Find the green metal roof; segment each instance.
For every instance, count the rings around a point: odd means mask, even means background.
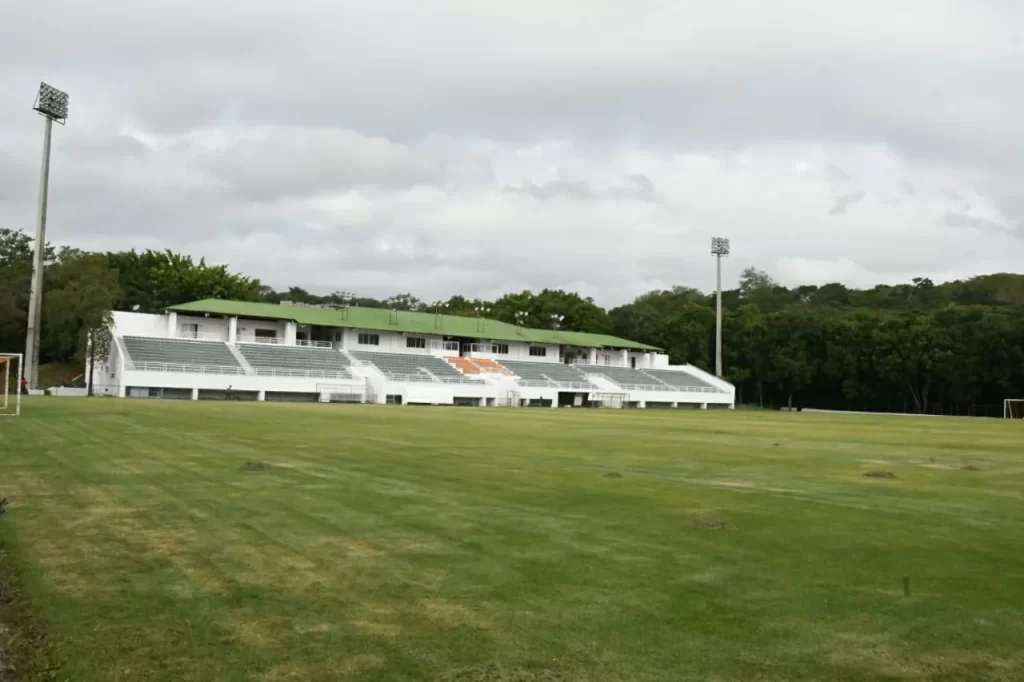
[[[359,307],[350,307],[345,311],[310,307],[211,299],[207,299],[169,307],[170,311],[186,313],[203,313],[261,319],[289,320],[308,325],[449,336],[500,341],[518,341],[588,347],[632,349],[637,350],[660,350],[656,347],[608,335],[523,327],[489,319],[482,320],[479,327],[477,318],[443,315],[438,327],[434,313],[399,311],[395,314],[387,309]]]

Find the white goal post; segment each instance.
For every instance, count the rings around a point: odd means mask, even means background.
[[[1004,399],[1004,418],[1013,419],[1024,419],[1024,398],[1020,399]]]
[[[590,395],[590,401],[595,407],[614,409],[621,409],[626,401],[627,393],[598,392]]]
[[[0,397],[0,417],[14,417],[20,415],[21,401],[20,383],[23,365],[23,356],[20,354],[0,353],[0,380],[2,380],[2,397]]]

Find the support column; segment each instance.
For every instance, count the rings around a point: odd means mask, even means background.
[[[237,331],[238,319],[236,316],[228,317],[228,343],[234,344],[237,340]]]
[[[172,311],[167,313],[167,336],[171,338],[177,338],[177,313]]]
[[[625,367],[629,367],[630,365],[629,359],[629,355],[627,350],[621,350],[620,353],[620,362],[621,366]]]
[[[640,409],[646,409],[646,401],[638,401],[637,404],[637,408]]]
[[[708,408],[708,404],[706,403],[701,403],[700,408],[702,410],[707,410]]]
[[[286,321],[285,326],[285,330],[284,341],[285,345],[289,345],[294,346],[296,341],[297,329],[297,324],[293,321]]]
[[[671,405],[672,408],[678,408],[679,404],[678,402],[672,402]]]
[[[193,388],[192,391],[192,398],[190,398],[194,401],[198,401],[199,397],[199,389],[197,388]]]
[[[257,401],[265,401],[265,390],[259,390],[258,393],[257,397]]]

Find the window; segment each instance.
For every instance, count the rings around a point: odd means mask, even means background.
[[[191,338],[193,339],[198,338],[199,326],[198,324],[188,323],[180,324],[180,336],[183,338]]]
[[[258,328],[254,330],[254,335],[256,339],[264,338],[268,338],[272,339],[277,337],[277,330],[273,329],[260,329]]]
[[[535,357],[546,357],[547,348],[542,346],[531,346],[529,350],[529,355]]]
[[[426,339],[422,337],[406,337],[406,348],[426,349]]]
[[[334,339],[335,342],[340,342],[342,339],[342,334],[339,330],[339,332],[335,332]]]
[[[368,345],[379,346],[379,335],[377,334],[360,333],[357,340],[359,345]]]
[[[509,354],[509,348],[508,344],[502,344],[496,343],[492,345],[492,354]]]

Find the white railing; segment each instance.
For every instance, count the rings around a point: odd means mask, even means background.
[[[424,374],[417,374],[397,373],[381,370],[382,372],[389,381],[397,382],[422,383],[438,383],[432,376]]]
[[[217,341],[222,342],[226,342],[226,337],[216,333],[208,332],[195,332],[179,331],[175,338],[179,340]]]
[[[559,381],[551,379],[542,380],[538,379],[518,379],[516,382],[525,387],[537,387],[563,389],[590,390],[595,390],[594,386],[588,382]]]
[[[329,341],[317,341],[297,340],[292,344],[286,343],[284,339],[276,337],[259,337],[248,335],[237,337],[236,343],[245,344],[259,344],[322,349],[333,350],[333,343]]]
[[[475,379],[468,377],[457,377],[445,375],[437,377],[442,383],[453,384],[457,384],[478,385],[487,383],[480,379]]]
[[[247,335],[243,336],[238,336],[235,343],[255,344],[278,345],[283,345],[283,339],[276,337],[259,337],[251,335]]]
[[[135,371],[169,372],[188,373],[211,374],[246,375],[245,369],[239,366],[226,366],[183,363],[145,362],[132,362],[128,368]]]
[[[305,347],[323,349],[333,349],[333,345],[331,341],[311,340],[296,340],[295,345],[301,347]]]
[[[326,370],[283,368],[273,368],[259,367],[255,369],[257,376],[297,377],[301,378],[345,379],[352,377],[347,371],[333,370]]]

